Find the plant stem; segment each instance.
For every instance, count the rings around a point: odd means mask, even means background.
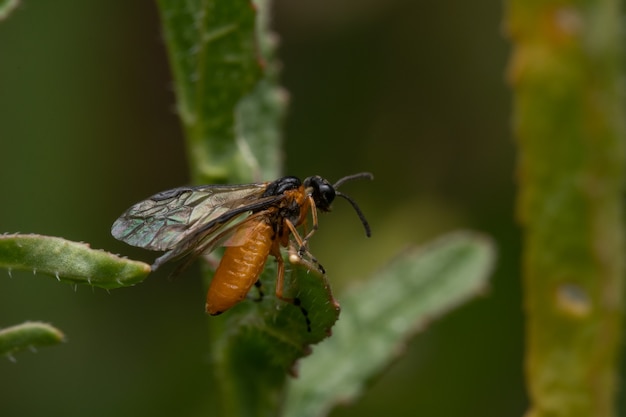
[[[526,371],[531,406],[528,416],[613,416],[616,387],[616,367],[621,339],[624,257],[623,193],[624,189],[624,132],[622,122],[624,111],[621,93],[623,68],[621,64],[619,27],[621,16],[618,2],[613,0],[555,1],[510,0],[508,14],[508,27],[514,46],[509,75],[515,92],[515,129],[520,155],[517,175],[519,183],[518,214],[524,233],[523,273],[525,298],[527,348]]]

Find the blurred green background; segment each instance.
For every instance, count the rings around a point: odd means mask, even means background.
[[[508,47],[501,30],[502,2],[494,1],[419,2],[408,0],[275,1],[274,25],[281,38],[282,79],[292,101],[285,127],[285,173],[303,177],[317,173],[332,181],[344,175],[365,170],[375,173],[375,182],[354,182],[341,189],[356,199],[372,224],[373,236],[367,240],[352,209],[342,201],[336,202],[332,215],[325,216],[310,246],[327,270],[337,293],[365,278],[406,245],[422,243],[448,231],[468,228],[484,231],[496,239],[500,254],[490,293],[438,321],[406,346],[406,356],[396,362],[358,403],[336,409],[332,416],[424,415],[429,416],[515,416],[524,413],[522,313],[519,277],[519,234],[514,221],[514,145],[510,134],[511,100],[505,81]],[[157,254],[126,246],[109,236],[110,225],[125,208],[153,193],[187,183],[188,177],[180,126],[175,114],[172,84],[154,1],[25,1],[0,29],[0,232],[40,233],[89,242],[92,246],[151,262]],[[0,327],[31,320],[45,320],[67,332],[68,344],[18,356],[16,363],[0,359],[0,415],[100,416],[211,415],[213,381],[204,304],[205,292],[196,268],[175,280],[159,272],[136,287],[110,291],[58,284],[54,279],[22,272],[0,275]]]

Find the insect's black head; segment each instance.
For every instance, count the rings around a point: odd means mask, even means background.
[[[262,197],[275,196],[280,195],[284,193],[289,190],[297,189],[302,184],[299,178],[292,176],[286,176],[272,182],[268,185],[265,191],[262,195]]]
[[[303,183],[304,187],[308,189],[315,203],[316,207],[322,211],[330,211],[330,206],[335,198],[336,194],[335,188],[325,179],[319,176],[313,176],[305,179]]]
[[[363,225],[367,236],[371,236],[370,227],[365,217],[356,203],[352,198],[336,190],[344,183],[356,179],[373,179],[373,174],[365,172],[344,177],[339,180],[333,185],[326,180],[319,176],[315,176],[306,178],[303,183],[304,187],[310,192],[317,208],[323,211],[330,211],[330,205],[337,196],[344,198],[352,205]]]

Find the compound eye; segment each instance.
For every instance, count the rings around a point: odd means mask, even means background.
[[[325,211],[329,211],[331,204],[335,198],[336,194],[334,187],[324,179],[320,177],[311,182],[313,190],[312,196],[318,209]]]
[[[326,206],[326,207],[330,206],[330,205],[334,199],[336,194],[334,189],[331,184],[325,183],[319,185],[319,192],[321,199],[325,204],[321,204]]]
[[[305,179],[303,184],[310,194],[315,202],[317,208],[323,211],[329,211],[331,204],[335,198],[336,194],[334,187],[326,180],[319,176],[313,176]]]

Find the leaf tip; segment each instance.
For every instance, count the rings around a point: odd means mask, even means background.
[[[0,354],[11,359],[15,353],[25,350],[35,350],[39,347],[52,346],[61,343],[66,342],[66,337],[64,333],[55,327],[47,323],[35,321],[28,321],[21,324],[13,326],[0,330]]]

